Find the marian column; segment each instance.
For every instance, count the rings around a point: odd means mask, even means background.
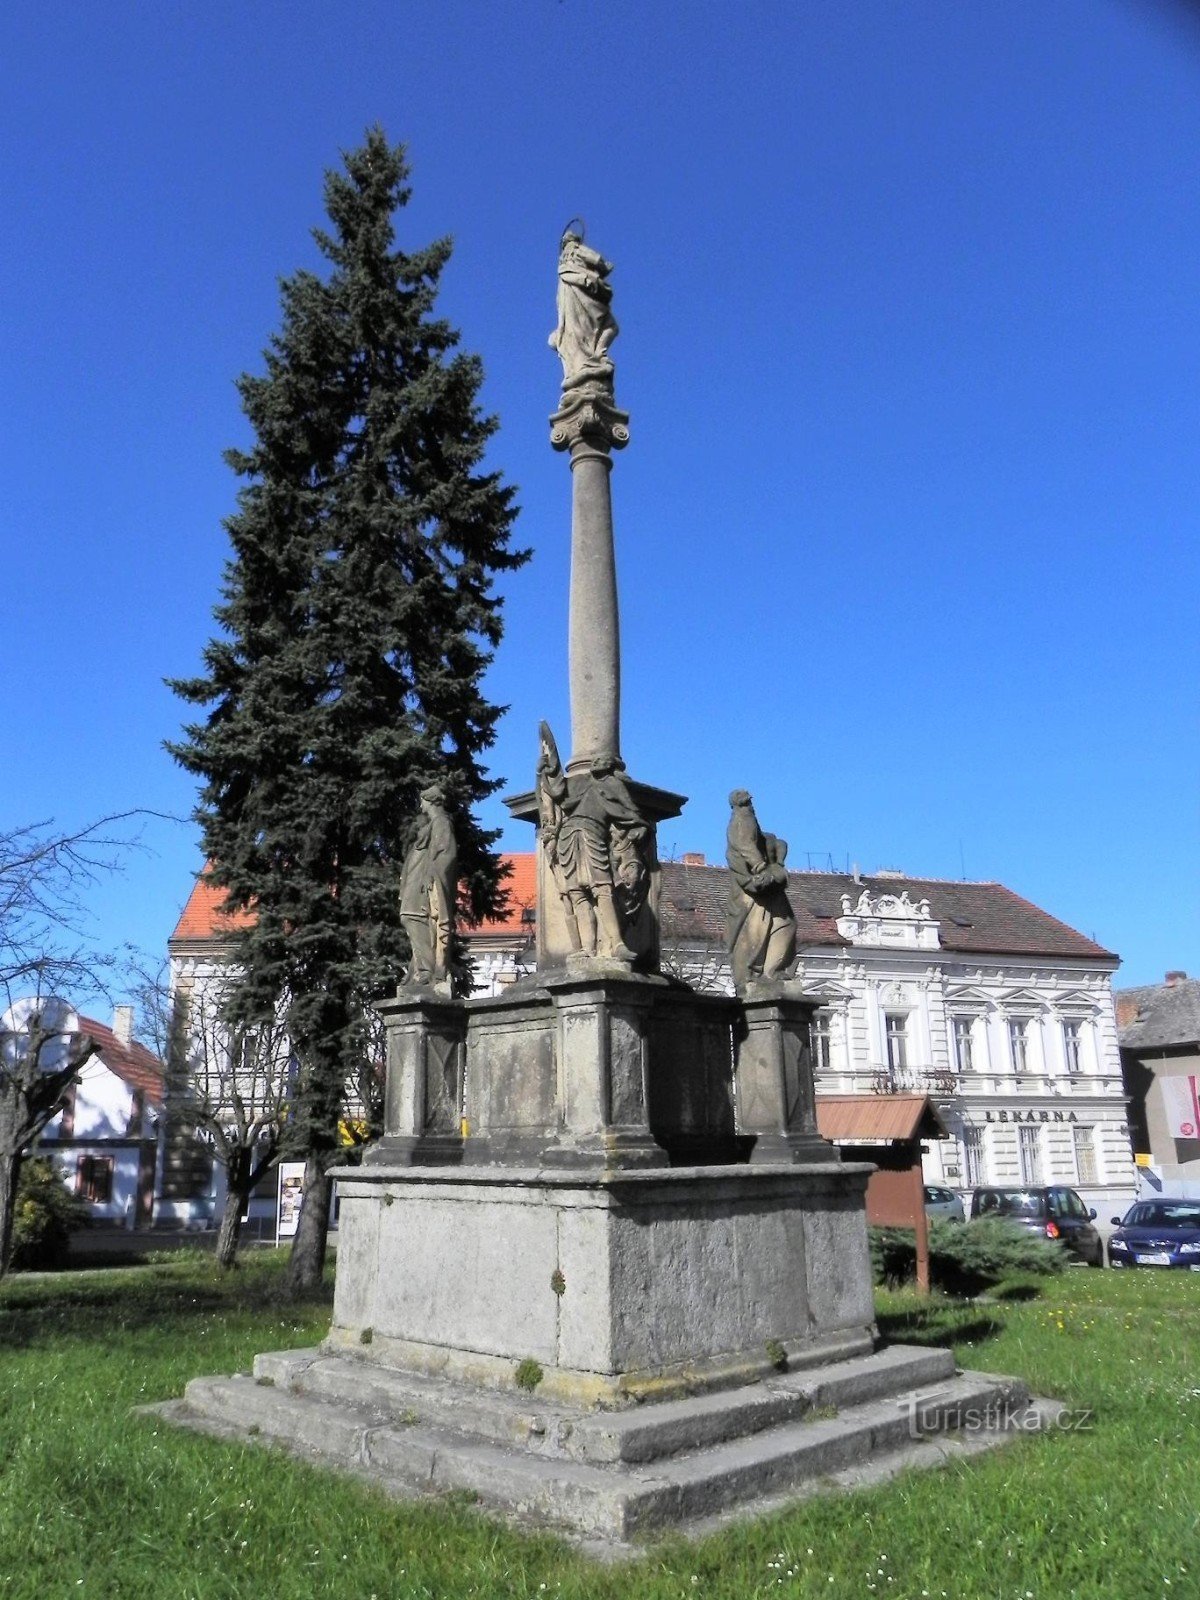
[[[572,479],[571,562],[569,617],[570,756],[563,768],[551,731],[543,723],[536,790],[508,800],[512,813],[538,825],[537,965],[540,972],[601,965],[649,975],[659,968],[657,823],[680,813],[683,797],[632,779],[625,770],[620,741],[620,636],[610,476],[613,452],[629,443],[628,415],[616,405],[610,348],[619,331],[612,311],[611,262],[584,242],[582,227],[569,226],[562,236],[558,265],[557,324],[548,341],[563,362],[561,404],[550,420],[552,448],[569,454]]]
[[[620,763],[620,667],[619,624],[610,479],[612,449],[622,449],[629,441],[628,415],[614,404],[614,366],[607,353],[619,330],[612,313],[611,262],[587,246],[580,235],[568,230],[563,236],[558,267],[557,325],[549,340],[563,362],[562,406],[551,418],[551,444],[558,451],[569,451],[572,474],[572,535],[569,619],[569,670],[572,744],[568,773],[585,772],[595,759],[608,758]]]

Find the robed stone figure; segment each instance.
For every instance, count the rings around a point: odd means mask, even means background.
[[[622,908],[628,913],[645,901],[639,880],[645,871],[642,849],[649,830],[612,758],[604,757],[592,761],[585,777],[568,781],[549,727],[543,723],[537,777],[540,837],[554,883],[566,908],[569,940],[575,951],[631,963],[637,956],[625,941]]]
[[[619,330],[611,309],[613,291],[607,279],[614,265],[584,243],[581,236],[569,230],[563,236],[560,251],[557,298],[558,322],[548,341],[561,357],[564,373],[562,389],[565,394],[587,382],[600,382],[610,387],[615,367],[606,354]]]
[[[735,789],[730,795],[731,815],[727,833],[727,862],[732,878],[728,917],[728,941],[735,989],[742,991],[751,983],[782,977],[796,956],[796,919],[787,895],[786,842],[761,830],[748,791]]]
[[[405,982],[407,986],[441,986],[449,983],[449,956],[453,927],[458,874],[457,849],[453,826],[436,785],[421,791],[421,807],[402,869],[400,885],[400,917],[411,944],[412,958]]]

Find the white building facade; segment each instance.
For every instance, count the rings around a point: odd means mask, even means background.
[[[836,950],[804,949],[796,974],[806,991],[823,1001],[813,1038],[818,1092],[860,1093],[923,1092],[932,1095],[951,1136],[925,1146],[925,1178],[965,1193],[983,1184],[1070,1184],[1104,1217],[1124,1208],[1135,1193],[1135,1175],[1117,1041],[1112,983],[1115,956],[995,952],[969,956],[945,947],[929,898],[889,889],[844,896],[836,928],[846,944]]]
[[[42,1130],[30,1154],[51,1159],[66,1186],[85,1202],[95,1223],[132,1229],[149,1227],[154,1223],[158,1175],[162,1150],[164,1089],[162,1063],[132,1037],[133,1007],[117,1006],[112,1027],[82,1016],[78,1021],[79,1031],[90,1034],[98,1047],[68,1091],[65,1106]]]
[[[977,1185],[1069,1184],[1104,1218],[1122,1211],[1137,1195],[1111,981],[1119,958],[999,884],[917,879],[897,873],[849,874],[792,872],[788,883],[798,934],[797,980],[820,1004],[812,1036],[817,1093],[870,1095],[921,1092],[933,1097],[950,1136],[924,1145],[925,1179],[967,1195]],[[660,869],[664,967],[700,987],[728,991],[732,986],[724,950],[729,874],[695,854]],[[509,855],[509,906],[503,917],[465,933],[475,964],[477,993],[495,993],[535,970],[536,900],[534,856]],[[187,914],[171,944],[176,980],[200,982],[220,965],[220,937],[204,916]]]
[[[796,980],[821,1003],[812,1036],[817,1093],[867,1095],[920,1092],[933,1096],[950,1136],[924,1145],[925,1178],[964,1194],[981,1185],[1069,1184],[1104,1218],[1123,1210],[1137,1195],[1111,981],[1119,958],[998,884],[911,879],[894,872],[863,878],[839,873],[791,873],[788,892],[796,912],[799,949]],[[664,964],[700,988],[732,988],[723,946],[728,874],[693,854],[661,867]],[[491,994],[533,967],[533,857],[514,855],[509,915],[472,938],[479,989]]]

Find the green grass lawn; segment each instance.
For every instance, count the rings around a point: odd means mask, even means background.
[[[848,1496],[824,1496],[693,1545],[669,1541],[631,1563],[599,1566],[550,1536],[520,1534],[456,1502],[399,1503],[285,1457],[183,1433],[132,1413],[137,1403],[178,1395],[191,1375],[247,1369],[256,1351],[315,1343],[328,1326],[329,1303],[292,1308],[273,1298],[281,1261],[264,1253],[224,1280],[205,1257],[186,1255],[136,1267],[9,1280],[0,1286],[0,1600],[102,1595],[107,1600],[281,1600],[504,1596],[551,1600],[724,1596],[905,1597],[962,1600],[1200,1597],[1200,1276],[1070,1271],[1033,1298],[967,1305],[884,1292],[877,1303],[882,1329],[893,1340],[954,1344],[962,1364],[1022,1375],[1039,1391],[1095,1413],[1090,1431],[1023,1441],[976,1460]]]

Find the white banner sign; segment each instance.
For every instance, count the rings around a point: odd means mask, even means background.
[[[1166,1109],[1169,1136],[1176,1139],[1200,1139],[1200,1076],[1160,1076],[1158,1081],[1161,1085]]]
[[[302,1198],[305,1164],[301,1162],[280,1162],[278,1169],[277,1229],[276,1235],[277,1241],[284,1238],[294,1238],[297,1231]]]

